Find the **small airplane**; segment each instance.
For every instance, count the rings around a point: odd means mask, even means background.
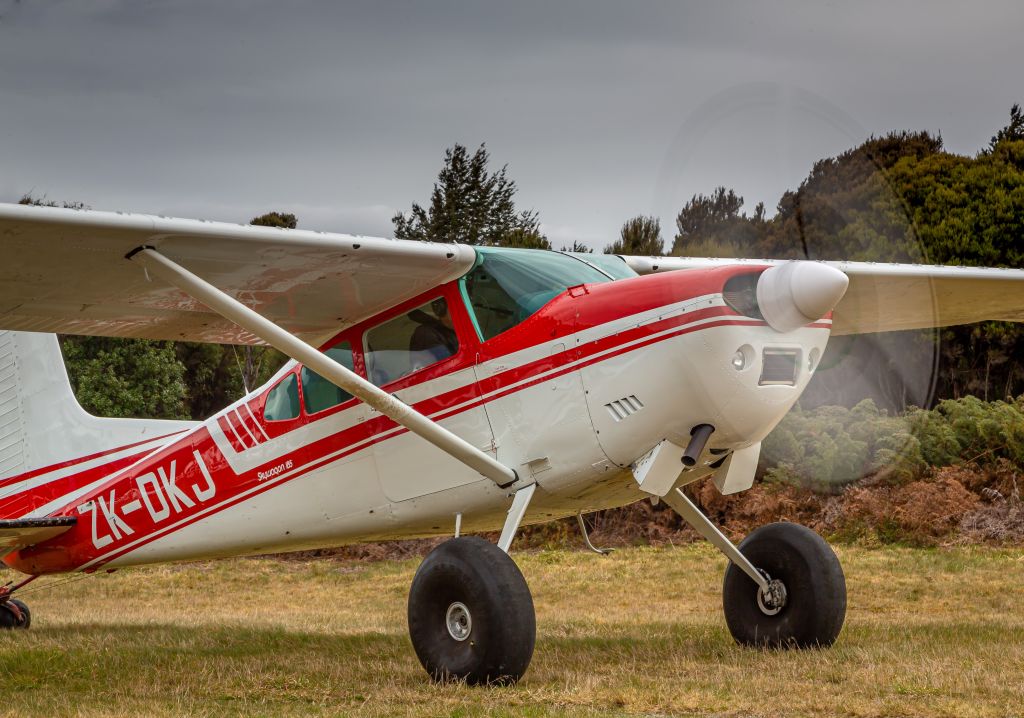
[[[815,373],[830,336],[940,326],[987,320],[1024,321],[1024,270],[908,265],[593,255],[404,241],[95,211],[0,205],[0,540],[4,563],[27,576],[0,589],[0,626],[28,628],[32,614],[17,592],[40,576],[166,562],[277,552],[410,537],[451,536],[428,555],[415,573],[408,600],[408,625],[414,650],[430,677],[478,684],[514,683],[526,672],[536,643],[534,606],[526,581],[508,553],[519,526],[578,516],[591,512],[650,498],[663,500],[729,558],[722,595],[728,629],[740,644],[785,647],[827,646],[837,639],[845,619],[846,589],[842,567],[828,544],[810,529],[788,522],[763,525],[736,547],[683,493],[682,487],[708,476],[724,495],[750,488],[762,441],[795,403]],[[274,346],[292,359],[270,381],[202,422],[97,418],[81,409],[71,391],[55,333]],[[501,531],[497,544],[466,533]]]

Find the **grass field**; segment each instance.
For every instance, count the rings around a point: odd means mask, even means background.
[[[360,563],[243,560],[133,570],[97,576],[24,596],[34,610],[32,630],[0,634],[0,712],[6,716],[171,715],[546,716],[697,715],[989,716],[1024,715],[1024,551],[838,548],[850,588],[847,624],[836,646],[824,651],[774,652],[738,648],[730,639],[721,614],[719,589],[725,560],[704,544],[674,548],[621,550],[606,558],[578,552],[552,551],[516,555],[533,591],[538,613],[538,643],[531,668],[519,687],[494,689],[431,685],[417,662],[406,635],[405,600],[417,561]]]

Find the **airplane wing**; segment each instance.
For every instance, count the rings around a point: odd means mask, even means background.
[[[843,335],[959,325],[989,320],[1024,322],[1024,270],[926,265],[853,262],[823,262],[844,272],[850,279],[848,290],[833,311],[832,335]],[[623,260],[638,274],[740,264],[756,266],[781,264],[788,260],[771,260],[621,256]]]
[[[149,246],[201,276],[303,340],[316,346],[351,324],[467,272],[476,258],[470,247],[140,215],[5,204],[0,204],[0,328],[10,330],[256,345],[263,342],[167,283],[149,280],[142,268],[124,257],[140,246]]]
[[[76,517],[64,516],[58,517],[0,520],[0,556],[17,549],[37,544],[68,531],[77,521]]]

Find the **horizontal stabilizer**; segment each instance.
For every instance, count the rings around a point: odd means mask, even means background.
[[[32,518],[0,520],[0,552],[4,553],[40,543],[66,532],[78,522],[76,517],[67,516],[65,517]]]

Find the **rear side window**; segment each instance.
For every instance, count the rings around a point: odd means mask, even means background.
[[[279,421],[297,418],[300,414],[298,382],[294,373],[281,380],[268,394],[264,409],[264,418],[268,421]]]
[[[352,395],[338,387],[307,367],[302,367],[301,375],[303,403],[307,414],[314,414],[340,404],[350,399]],[[354,369],[351,342],[345,341],[325,351],[325,355],[352,371]]]

